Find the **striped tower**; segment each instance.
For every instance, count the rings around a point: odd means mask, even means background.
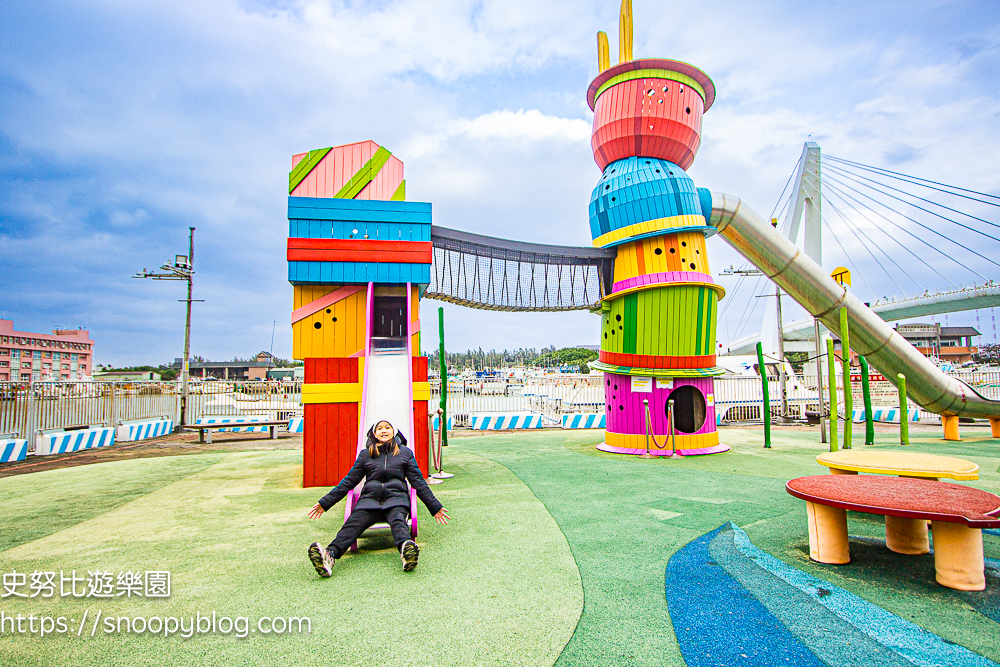
[[[691,165],[699,148],[702,116],[714,101],[715,87],[707,75],[689,64],[664,59],[632,59],[631,2],[623,0],[620,22],[620,64],[610,67],[607,36],[598,32],[599,74],[590,86],[587,99],[594,112],[592,146],[596,162],[604,172],[590,201],[590,224],[595,247],[617,247],[612,293],[603,299],[600,360],[590,365],[605,372],[606,412],[606,441],[597,448],[613,453],[645,454],[647,426],[644,401],[648,401],[651,432],[662,447],[668,431],[667,401],[674,400],[675,447],[685,455],[717,453],[730,449],[719,443],[714,406],[713,377],[725,372],[716,366],[716,332],[717,304],[725,291],[713,282],[704,240],[716,230],[706,223],[712,209],[709,191],[697,189],[685,170]]]
[[[406,202],[403,163],[373,141],[337,146],[294,155],[289,180],[287,261],[289,282],[293,285],[293,358],[305,362],[303,442],[303,483],[304,487],[334,485],[348,472],[355,459],[364,415],[365,364],[373,335],[380,336],[379,327],[390,326],[393,335],[404,337],[412,360],[410,374],[413,418],[409,424],[398,425],[406,434],[426,477],[428,472],[427,421],[427,358],[420,355],[419,295],[429,281],[431,256],[431,204]]]

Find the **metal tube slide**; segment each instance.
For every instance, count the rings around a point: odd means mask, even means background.
[[[1000,417],[1000,402],[987,399],[966,384],[943,373],[899,334],[855,296],[827,275],[821,267],[740,200],[732,196],[713,192],[711,196],[712,208],[709,224],[715,227],[726,241],[790,295],[812,315],[818,318],[832,331],[839,331],[839,310],[842,305],[847,307],[851,348],[863,356],[887,378],[895,378],[899,372],[905,374],[909,396],[926,410],[944,415],[980,418]]]

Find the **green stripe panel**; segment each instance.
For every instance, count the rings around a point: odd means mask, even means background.
[[[352,177],[337,193],[334,198],[352,199],[357,196],[366,185],[372,181],[391,156],[391,152],[381,146],[367,163],[356,173]]]
[[[704,355],[703,346],[704,318],[705,288],[699,286],[698,291],[698,302],[696,322],[697,329],[695,339],[695,355]]]
[[[626,81],[638,79],[653,78],[672,80],[682,84],[687,85],[695,90],[705,100],[706,94],[703,88],[695,79],[683,74],[666,70],[658,69],[640,69],[623,73],[613,77],[600,86],[595,96],[595,100],[608,89],[619,83]]]
[[[295,166],[289,174],[289,194],[305,179],[318,164],[332,149],[331,147],[311,151]]]
[[[390,199],[390,201],[405,201],[405,184],[406,182],[404,178],[401,182],[399,186],[395,192]]]
[[[636,352],[636,344],[637,332],[636,321],[639,293],[633,293],[625,296],[624,335],[622,343],[624,353],[633,354]]]

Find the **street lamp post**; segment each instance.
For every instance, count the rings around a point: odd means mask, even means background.
[[[182,390],[178,431],[186,426],[187,407],[189,392],[189,364],[191,313],[191,304],[195,301],[203,302],[204,300],[192,300],[194,246],[193,235],[195,228],[189,226],[189,252],[188,256],[176,255],[173,262],[169,261],[160,267],[161,273],[151,272],[144,268],[142,272],[138,272],[133,278],[150,278],[156,280],[185,280],[187,284],[187,298],[179,301],[186,302],[186,310],[185,333],[181,375]]]

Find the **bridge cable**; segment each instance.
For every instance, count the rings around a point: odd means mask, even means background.
[[[878,189],[866,182],[850,176],[845,176],[856,183],[880,193],[885,196],[889,197],[909,206],[916,208],[937,217],[998,242],[1000,242],[1000,238],[998,238],[969,226],[958,222],[947,217],[929,210],[911,202],[904,200],[889,193]],[[870,183],[877,183],[874,180]]]
[[[984,223],[993,227],[1000,228],[1000,224],[995,223],[979,217],[919,196],[881,182],[839,168],[834,166],[827,167],[844,176],[853,176],[889,189],[930,204],[953,212]]]
[[[930,232],[958,246],[996,266],[1000,267],[999,263],[946,236],[910,217],[902,213],[847,184],[830,176],[830,180],[857,194],[866,198],[902,217],[907,219]],[[977,275],[985,280],[986,278],[977,272],[966,266]]]
[[[849,205],[851,205],[848,200],[852,200],[860,206],[880,217],[887,222],[944,257],[950,261],[954,262],[964,269],[971,271],[977,276],[986,279],[982,275],[970,269],[952,256],[944,252],[935,246],[922,239],[880,212],[862,203],[854,197],[845,193],[835,186],[831,184],[833,179],[827,181],[828,189],[834,192]],[[931,267],[937,273],[954,286],[958,288],[958,284]],[[929,266],[932,266],[926,262],[923,262]],[[911,254],[915,254],[907,249]],[[900,244],[903,248],[907,247]]]
[[[851,264],[855,271],[874,298],[877,298],[875,293],[868,284],[863,275],[854,263],[850,255],[846,250],[839,238],[825,217],[821,214],[821,219],[823,223],[833,236],[843,252],[846,258],[846,261]]]
[[[944,187],[971,193],[985,197],[1000,200],[1000,196],[993,195],[929,180],[859,163],[825,154],[824,159],[842,163],[900,180],[922,187],[993,206],[1000,207],[1000,203],[985,201],[955,192],[929,186],[923,183],[930,183]],[[922,184],[915,181],[922,181]]]

